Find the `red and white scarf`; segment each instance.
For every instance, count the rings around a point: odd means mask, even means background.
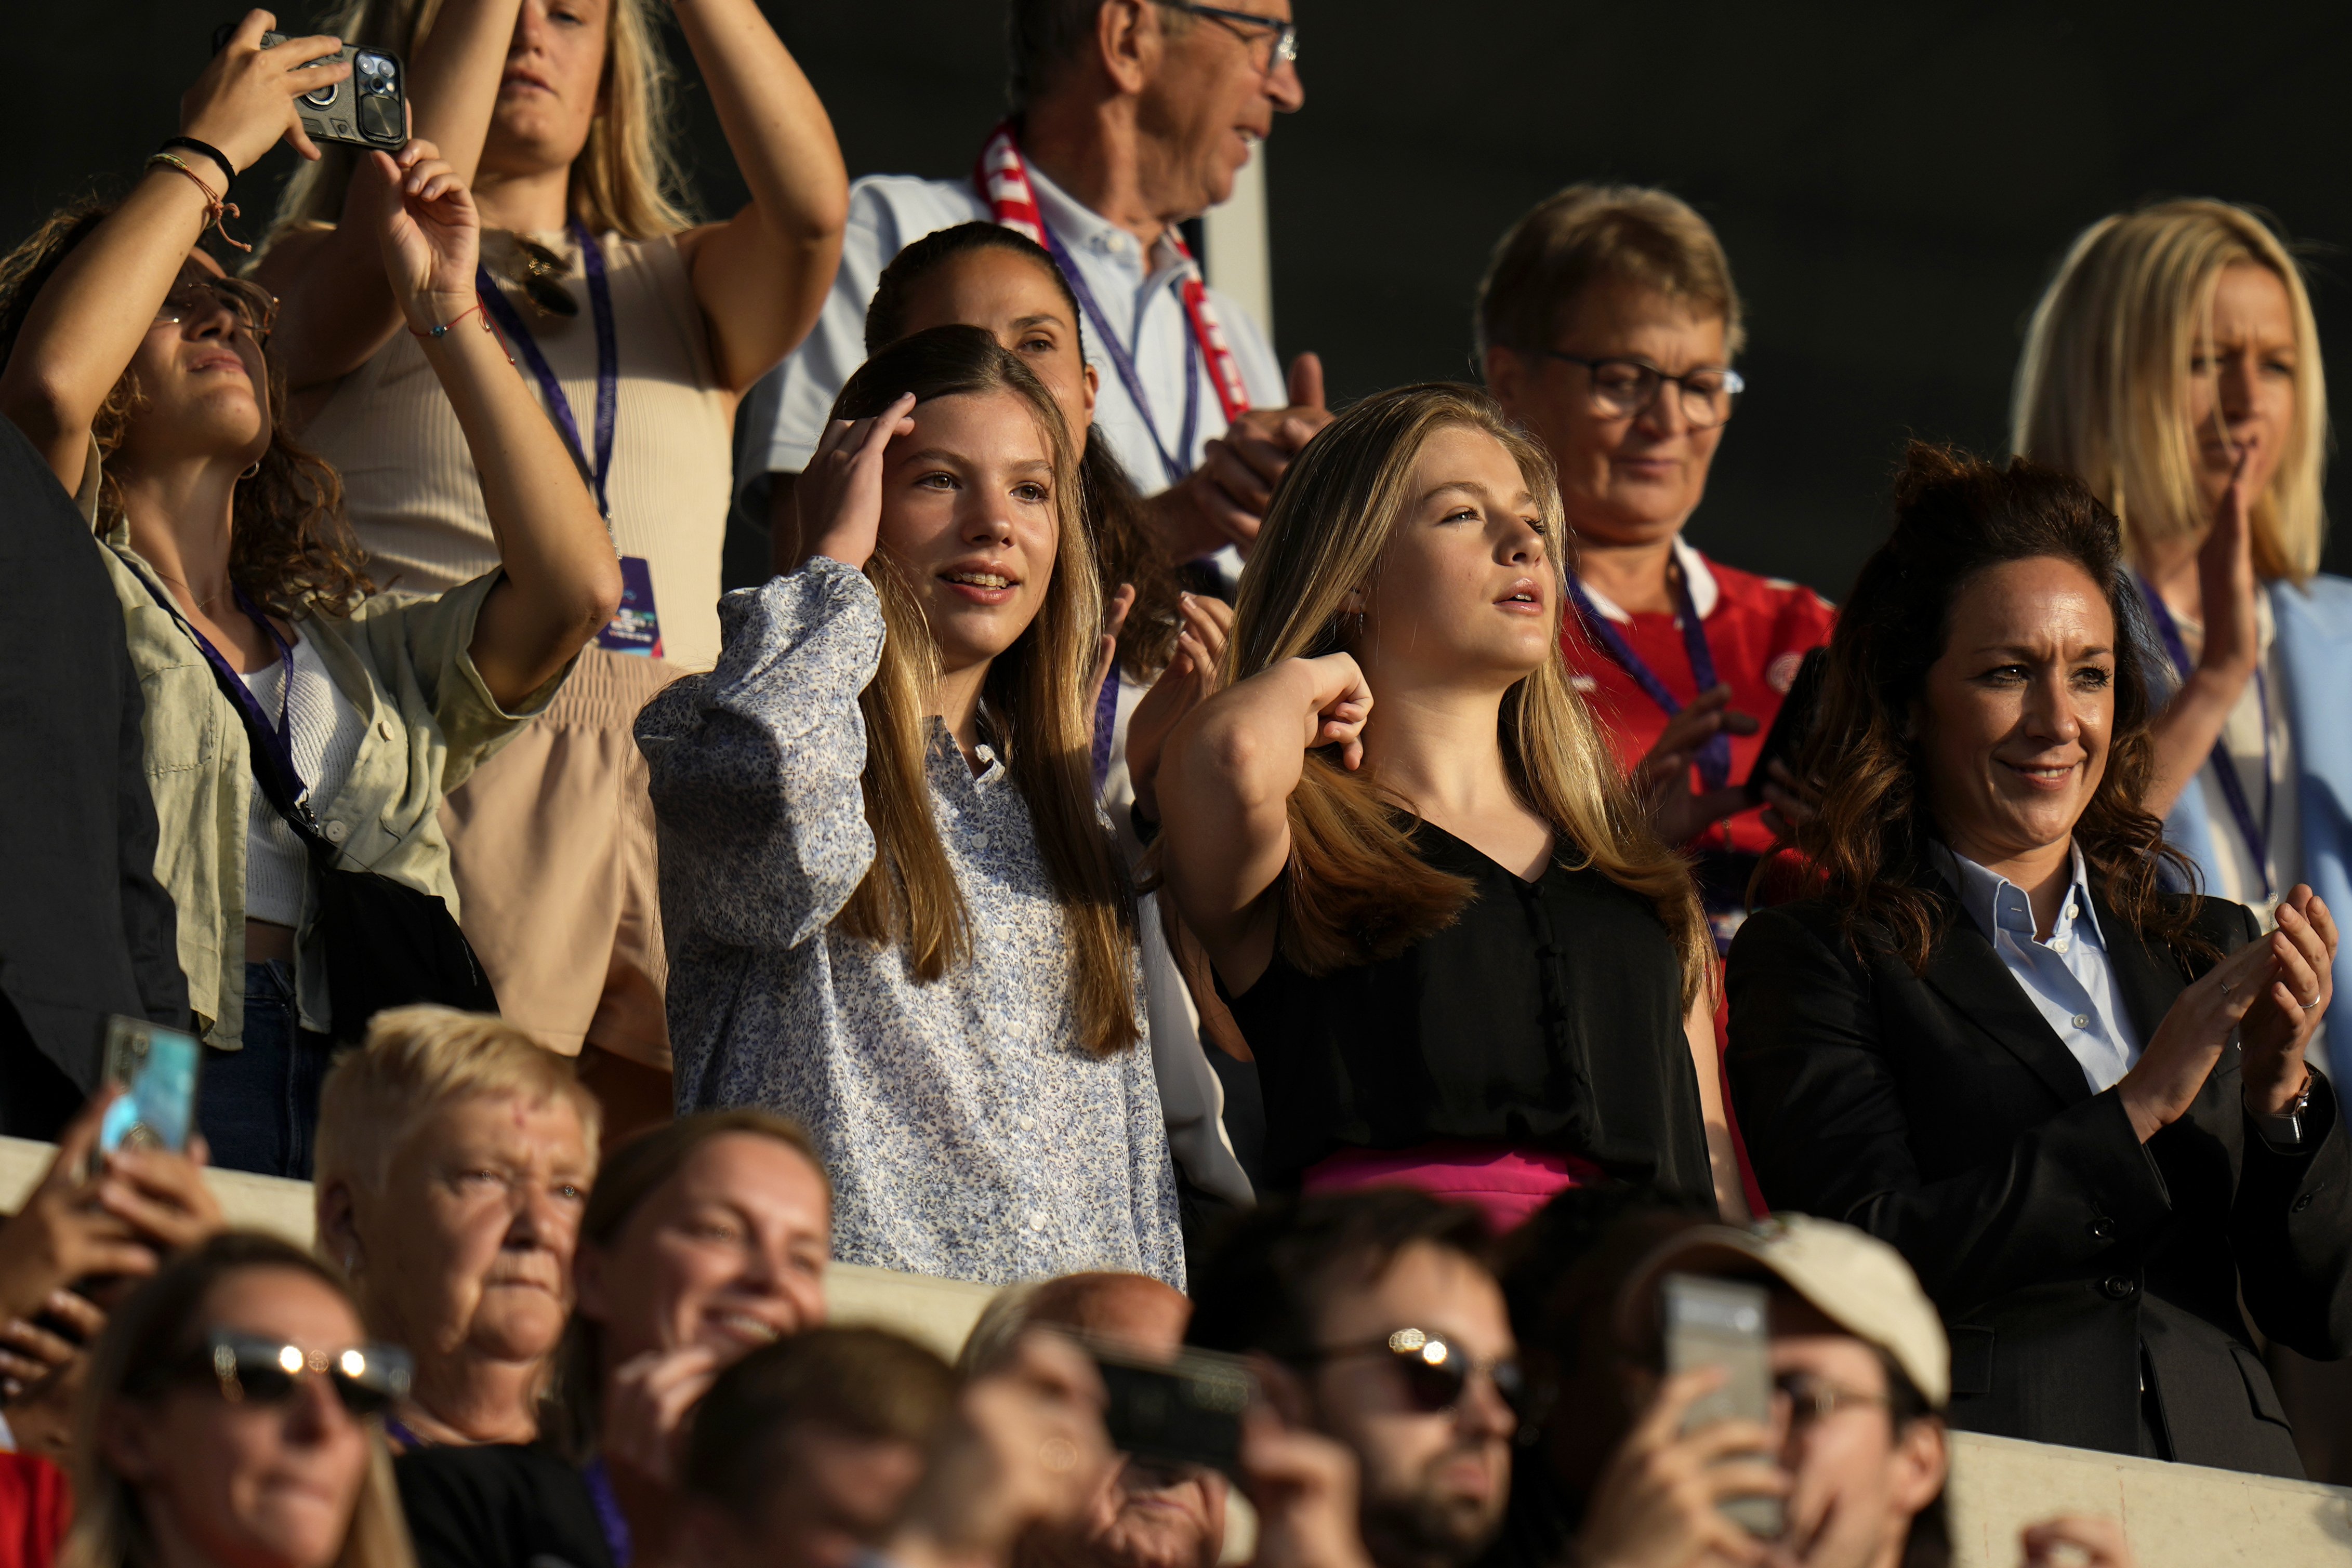
[[[998,124],[986,142],[975,172],[975,184],[991,207],[993,220],[1051,250],[1046,227],[1011,120]],[[1252,407],[1238,361],[1229,346],[1196,261],[1172,225],[1163,235],[1187,268],[1179,291],[1194,337],[1208,367],[1228,424]]]

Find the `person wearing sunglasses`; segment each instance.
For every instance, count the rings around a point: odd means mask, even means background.
[[[224,1232],[161,1270],[118,1310],[96,1346],[71,1469],[75,1518],[59,1559],[91,1568],[167,1563],[181,1568],[415,1568],[384,1455],[380,1418],[405,1388],[409,1364],[403,1351],[369,1343],[355,1308],[327,1266],[289,1242],[255,1233]]]
[[[331,953],[328,892],[401,911],[403,935],[445,936],[459,904],[439,819],[442,798],[547,704],[622,594],[622,577],[593,500],[484,317],[476,287],[479,222],[467,191],[426,141],[370,157],[379,248],[406,325],[457,411],[484,502],[504,541],[503,563],[439,596],[374,595],[341,507],[337,473],[286,434],[284,382],[265,350],[275,309],[267,293],[226,273],[199,243],[231,211],[222,163],[247,167],[282,136],[313,156],[292,99],[349,71],[318,61],[338,40],[312,37],[262,48],[269,14],[251,11],[183,99],[186,135],[158,153],[120,205],[68,208],[0,262],[0,410],[29,438],[90,526],[144,695],[143,758],[160,829],[154,869],[176,906],[177,956],[205,1051],[197,1118],[220,1166],[306,1177],[329,1033],[351,1042],[365,1027],[365,995],[330,995],[329,961],[362,992],[439,978],[394,971],[374,929],[345,919]],[[378,1001],[477,999],[478,981],[464,996],[380,995]]]
[[[1711,463],[1746,388],[1735,361],[1745,339],[1741,305],[1720,240],[1694,209],[1664,190],[1579,184],[1555,193],[1522,217],[1498,244],[1477,300],[1474,327],[1483,375],[1504,410],[1551,453],[1576,552],[1562,646],[1593,711],[1647,799],[1663,836],[1692,850],[1718,951],[1725,950],[1744,908],[1750,873],[1776,837],[1767,806],[1785,815],[1804,810],[1802,796],[1785,774],[1752,779],[1762,740],[1808,650],[1826,643],[1834,612],[1804,586],[1739,571],[1706,558],[1682,537],[1704,495]]]
[[[1227,596],[1274,485],[1303,444],[1327,422],[1319,360],[1301,354],[1286,376],[1259,322],[1202,279],[1178,226],[1230,197],[1237,172],[1283,114],[1304,106],[1292,0],[1006,0],[1012,114],[984,140],[972,174],[954,181],[873,174],[852,183],[847,233],[832,294],[806,341],[756,389],[743,416],[737,483],[744,507],[771,526],[776,570],[793,570],[803,553],[793,486],[814,456],[836,395],[865,358],[866,313],[883,269],[902,247],[933,232],[977,220],[1005,225],[1046,247],[1071,284],[1099,389],[1093,425],[1147,497],[1143,518],[1172,562],[1216,561],[1198,580]]]
[[[1378,1568],[1460,1568],[1480,1555],[1497,1533],[1509,1489],[1520,1386],[1517,1351],[1500,1288],[1488,1266],[1488,1228],[1481,1212],[1403,1187],[1378,1187],[1278,1201],[1248,1212],[1208,1257],[1194,1285],[1194,1312],[1185,1337],[1192,1345],[1250,1356],[1266,1404],[1285,1426],[1320,1433],[1350,1449],[1360,1466],[1360,1520],[1363,1550]]]

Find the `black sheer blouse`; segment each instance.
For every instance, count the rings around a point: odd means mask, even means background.
[[[1678,951],[1649,902],[1592,870],[1554,863],[1530,883],[1455,837],[1424,821],[1412,830],[1413,845],[1428,863],[1471,879],[1475,894],[1456,922],[1391,959],[1308,977],[1278,953],[1260,979],[1229,1005],[1256,1059],[1266,1126],[1262,1169],[1271,1189],[1295,1190],[1305,1168],[1344,1148],[1400,1150],[1436,1141],[1466,1140],[1583,1157],[1620,1178],[1644,1180],[1704,1203],[1714,1199],[1701,1103],[1683,1025]]]

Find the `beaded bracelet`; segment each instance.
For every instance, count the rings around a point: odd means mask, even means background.
[[[447,322],[428,329],[421,329],[412,327],[408,329],[413,336],[437,340],[444,337],[467,316],[478,312],[483,312],[480,324],[485,332],[492,330],[491,322],[478,294],[476,303],[457,314]]]
[[[238,207],[213,191],[209,184],[184,161],[168,152],[159,152],[150,156],[145,165],[149,170],[159,166],[170,168],[188,179],[203,194],[206,202],[205,222],[200,231],[200,235],[207,230],[216,230],[226,244],[241,251],[250,253],[252,246],[235,238],[225,228],[225,216],[242,216]]]

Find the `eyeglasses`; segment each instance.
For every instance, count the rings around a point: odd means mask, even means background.
[[[347,1411],[362,1419],[381,1415],[409,1390],[414,1364],[406,1351],[387,1345],[361,1345],[332,1352],[310,1351],[262,1338],[225,1333],[214,1333],[182,1365],[183,1375],[199,1382],[213,1381],[224,1401],[277,1407],[290,1402],[303,1376],[324,1376]]]
[[[1296,63],[1298,50],[1298,30],[1296,22],[1231,9],[1192,3],[1192,0],[1154,0],[1166,8],[1215,21],[1232,32],[1254,51],[1260,40],[1271,37],[1274,46],[1260,68],[1269,76],[1280,63]]]
[[[1800,1427],[1829,1417],[1843,1408],[1868,1406],[1891,1407],[1890,1398],[1885,1394],[1872,1394],[1842,1385],[1809,1373],[1794,1372],[1781,1375],[1774,1380],[1775,1391],[1791,1400],[1791,1426]]]
[[[239,326],[258,342],[266,342],[272,329],[278,301],[264,288],[246,279],[223,277],[198,280],[184,279],[173,286],[158,308],[153,320],[155,325],[180,324],[219,308],[227,308]]]
[[[1627,358],[1591,359],[1547,348],[1537,350],[1545,357],[1586,367],[1591,379],[1592,405],[1595,413],[1607,418],[1635,418],[1654,406],[1664,384],[1674,383],[1686,424],[1695,429],[1710,429],[1727,422],[1746,387],[1742,374],[1729,368],[1699,368],[1675,377],[1644,361]]]
[[[1524,1379],[1516,1361],[1501,1357],[1480,1362],[1440,1337],[1415,1327],[1394,1331],[1383,1340],[1311,1352],[1292,1359],[1311,1363],[1386,1353],[1401,1374],[1409,1399],[1416,1412],[1437,1415],[1455,1408],[1473,1376],[1484,1375],[1515,1414],[1522,1412],[1525,1397]]]

